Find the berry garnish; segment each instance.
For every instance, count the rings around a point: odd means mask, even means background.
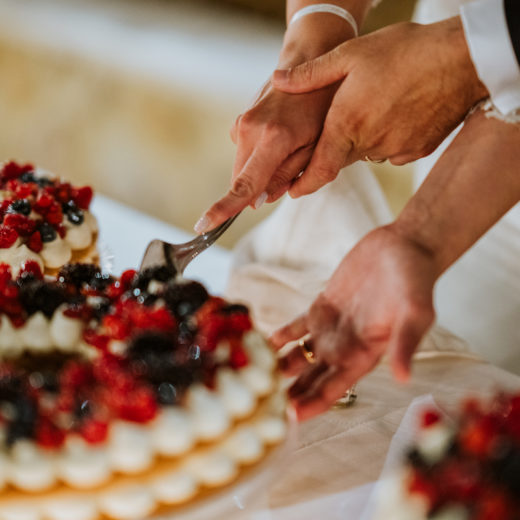
[[[8,248],[12,246],[16,241],[18,237],[18,233],[14,229],[4,226],[0,226],[0,248]]]
[[[57,233],[55,229],[47,222],[42,222],[39,226],[39,234],[40,232],[42,242],[45,243],[51,242],[55,240],[57,236]]]
[[[14,200],[8,207],[7,210],[8,213],[18,213],[27,216],[31,213],[31,205],[29,201],[25,199]]]

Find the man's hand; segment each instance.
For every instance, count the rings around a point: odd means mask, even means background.
[[[279,348],[310,333],[316,364],[309,365],[297,346],[280,360],[280,366],[287,375],[299,377],[290,389],[290,396],[301,421],[325,411],[361,377],[373,368],[386,351],[389,355],[395,376],[402,381],[408,379],[411,357],[419,342],[434,321],[434,313],[432,300],[433,288],[438,272],[434,256],[429,251],[401,236],[392,225],[372,231],[346,256],[333,275],[322,294],[318,297],[306,315],[300,317],[275,333],[271,339],[275,347]]]
[[[274,71],[273,85],[284,92],[299,93],[312,91],[342,80],[325,120],[323,132],[309,164],[304,173],[290,189],[291,196],[296,197],[311,193],[335,178],[340,169],[360,157],[366,157],[375,160],[389,159],[393,164],[403,164],[430,154],[464,118],[472,106],[488,94],[484,86],[479,80],[468,51],[459,17],[428,25],[405,23],[393,25],[360,38],[343,43],[330,52],[314,60],[290,69]]]

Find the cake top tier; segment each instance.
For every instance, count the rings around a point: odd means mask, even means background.
[[[14,272],[18,273],[18,266],[25,260],[32,260],[38,263],[42,269],[57,269],[72,259],[73,252],[87,249],[94,243],[98,225],[88,210],[93,196],[93,190],[88,186],[78,188],[56,178],[51,174],[35,168],[30,164],[20,165],[14,162],[9,162],[0,167],[0,261],[10,264]]]

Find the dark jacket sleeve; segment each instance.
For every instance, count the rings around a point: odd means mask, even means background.
[[[504,0],[505,13],[507,21],[509,32],[517,60],[520,66],[520,0]]]

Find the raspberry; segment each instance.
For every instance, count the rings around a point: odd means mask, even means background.
[[[14,229],[19,235],[23,236],[27,236],[32,234],[35,229],[36,225],[35,221],[23,215],[19,214],[13,214],[9,213],[5,215],[3,224],[8,227]]]
[[[232,347],[230,357],[230,364],[232,368],[237,369],[241,368],[248,365],[249,361],[247,355],[242,347],[237,345]]]
[[[25,277],[30,274],[34,278],[38,280],[43,280],[43,274],[39,265],[36,261],[30,260],[23,262],[20,271],[19,278]]]
[[[71,198],[71,194],[72,188],[70,183],[61,183],[56,186],[54,197],[55,196],[56,200],[57,200],[63,204],[66,204]]]
[[[71,195],[74,202],[79,208],[84,210],[88,210],[93,196],[93,192],[91,186],[87,186],[76,189],[73,189]]]
[[[41,416],[36,428],[36,442],[42,447],[48,449],[52,449],[59,448],[64,443],[65,437],[65,433],[60,429],[48,418]]]
[[[28,248],[37,253],[38,253],[43,249],[43,245],[40,232],[39,231],[35,231],[30,237],[27,243]]]
[[[108,343],[110,339],[108,336],[102,334],[98,334],[95,330],[91,329],[86,329],[83,334],[83,338],[85,342],[93,346],[102,351],[107,351]]]
[[[16,196],[20,199],[25,199],[37,193],[37,189],[34,185],[28,184],[23,184],[16,187],[15,192]]]
[[[438,423],[441,419],[441,417],[439,413],[435,410],[426,410],[422,416],[421,425],[422,428],[427,428],[433,425]]]
[[[34,170],[34,166],[30,164],[26,164],[22,166],[18,165],[15,161],[10,161],[4,165],[1,171],[1,177],[4,181],[18,178],[21,175],[26,172]]]
[[[119,299],[123,294],[125,291],[123,287],[121,285],[119,281],[117,281],[110,284],[107,288],[106,293],[107,297],[114,301]]]
[[[128,324],[122,319],[116,316],[112,315],[108,315],[103,318],[102,326],[106,329],[106,334],[113,339],[120,340],[126,339],[128,337],[130,332]]]
[[[63,219],[63,215],[61,206],[57,203],[53,203],[48,209],[44,216],[46,220],[49,224],[56,225],[61,224]]]
[[[131,286],[138,272],[132,269],[128,269],[130,270],[126,270],[121,274],[120,281],[120,285],[126,290]]]
[[[18,237],[18,233],[13,229],[5,226],[0,226],[0,248],[8,248],[12,246],[16,241]]]
[[[158,407],[153,392],[145,387],[139,387],[126,395],[119,411],[119,415],[123,419],[135,422],[143,423],[152,420],[156,415]]]
[[[52,196],[47,193],[42,193],[37,199],[33,207],[34,211],[41,214],[44,214],[48,208],[52,205],[54,201],[52,197]]]
[[[81,426],[80,432],[82,436],[88,443],[93,444],[104,442],[106,440],[108,433],[108,427],[107,423],[95,420],[90,420]]]
[[[499,422],[490,416],[485,416],[478,420],[474,420],[462,428],[459,437],[462,450],[467,453],[479,457],[487,457],[492,451],[493,445],[497,438],[497,430]]]

